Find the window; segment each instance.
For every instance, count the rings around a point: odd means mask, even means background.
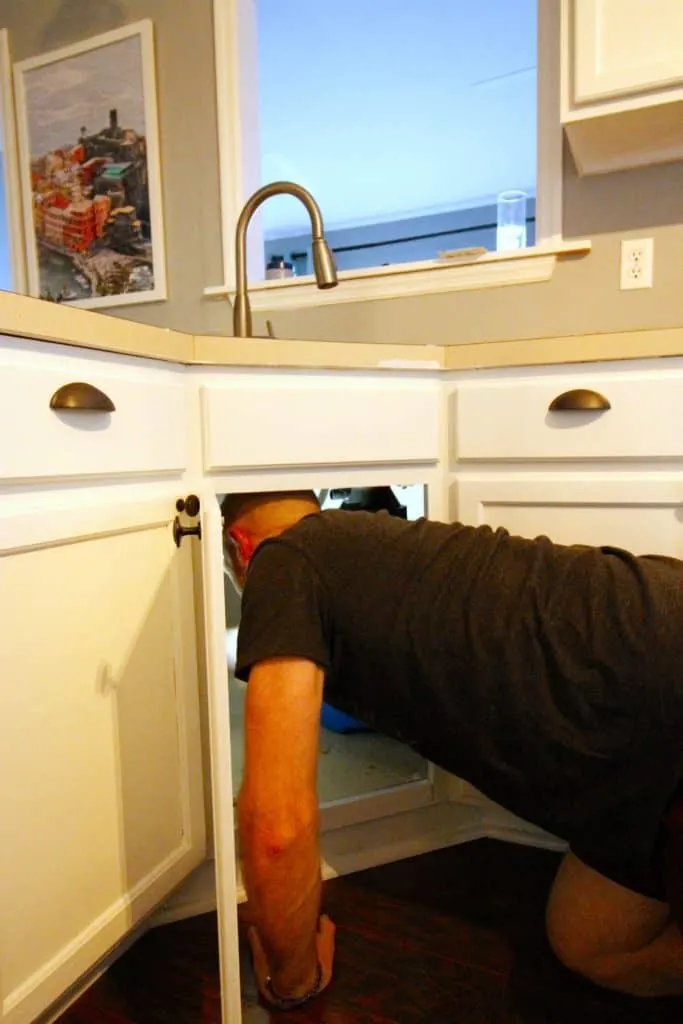
[[[527,244],[534,244],[537,129],[536,104],[537,0],[422,0],[421,4],[389,0],[345,0],[338,4],[299,0],[295,12],[280,0],[256,0],[261,183],[285,178],[299,182],[313,193],[322,209],[328,239],[340,270],[435,259],[443,251],[478,245],[496,251],[496,196],[508,189],[526,193]],[[303,274],[310,272],[309,221],[301,205],[289,197],[273,197],[262,210],[265,262],[279,255]]]
[[[25,268],[23,258],[23,246],[18,159],[17,155],[11,68],[7,29],[0,31],[0,291],[25,292]]]
[[[223,242],[224,283],[204,289],[206,295],[223,297],[234,292],[234,229],[243,202],[264,180],[290,178],[309,188],[319,203],[340,271],[340,288],[318,291],[310,274],[310,241],[305,213],[291,196],[270,198],[250,227],[247,247],[252,308],[263,311],[548,280],[559,256],[590,251],[590,241],[561,239],[562,131],[560,120],[560,4],[528,0],[432,0],[410,4],[395,0],[344,0],[337,5],[301,0],[294,9],[275,0],[213,0],[214,12]],[[496,199],[500,191],[517,188],[526,192],[526,249],[497,252]],[[291,264],[296,275],[285,280],[264,280],[266,265],[273,256]],[[442,253],[477,246],[488,251],[457,260],[442,258]]]
[[[9,238],[10,233],[7,215],[7,184],[4,169],[4,152],[0,163],[0,291],[11,291],[13,287],[12,256]]]

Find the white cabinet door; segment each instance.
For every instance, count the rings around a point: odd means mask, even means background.
[[[0,519],[0,601],[3,628],[0,646],[0,910],[0,1019],[7,1024],[28,1024],[128,933],[204,858],[205,848],[191,542],[175,547],[172,524],[175,513],[173,498],[93,508],[66,507],[62,506]]]
[[[679,0],[589,0],[570,0],[571,35],[573,44],[573,99],[575,104],[588,103],[608,98],[663,88],[683,81],[683,3]]]
[[[453,488],[451,507],[452,518],[467,523],[506,527],[511,532],[524,537],[544,535],[559,543],[617,546],[638,554],[657,553],[683,558],[683,476],[673,474],[656,476],[643,473],[577,474],[518,475],[502,472],[498,474],[464,474]]]
[[[240,972],[237,920],[238,889],[231,756],[231,728],[227,662],[225,648],[225,609],[221,513],[215,496],[209,489],[202,498],[202,541],[200,553],[202,570],[202,617],[204,625],[210,749],[215,887],[218,915],[222,1020],[223,1024],[235,1024],[242,1019],[241,1010]]]

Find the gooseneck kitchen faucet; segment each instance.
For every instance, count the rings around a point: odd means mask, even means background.
[[[233,308],[233,336],[245,338],[252,337],[252,318],[247,286],[246,255],[246,235],[251,218],[260,205],[272,196],[282,194],[292,195],[303,203],[311,219],[313,264],[317,287],[323,289],[335,287],[338,281],[335,263],[324,234],[321,211],[312,195],[303,187],[293,182],[282,181],[270,183],[255,191],[246,202],[238,218],[235,240],[236,291]]]

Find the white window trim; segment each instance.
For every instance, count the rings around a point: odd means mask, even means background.
[[[14,97],[14,88],[8,29],[0,29],[0,77],[3,156],[2,156],[5,184],[5,198],[12,273],[12,291],[24,295],[27,290],[27,272],[25,254],[25,241],[22,218],[20,170]]]
[[[512,285],[549,280],[559,257],[590,252],[590,240],[562,240],[562,165],[563,131],[560,116],[560,71],[561,27],[559,3],[538,0],[538,135],[536,223],[537,245],[511,254],[494,252],[473,258],[449,261],[435,260],[341,271],[337,289],[318,290],[313,275],[277,281],[253,281],[249,286],[250,302],[255,311],[270,311]],[[205,297],[221,299],[233,296],[235,279],[234,230],[243,201],[260,184],[255,0],[213,0],[217,96],[223,271],[224,283],[203,289]],[[262,266],[262,236],[257,217],[248,235],[248,261],[250,266]]]

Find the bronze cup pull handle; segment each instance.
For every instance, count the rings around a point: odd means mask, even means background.
[[[50,408],[54,410],[85,411],[110,412],[115,411],[115,406],[109,396],[91,384],[80,382],[71,382],[60,387],[52,396],[50,400]]]
[[[555,397],[548,407],[548,411],[608,411],[611,407],[609,400],[602,394],[594,390],[580,388],[567,391]]]

